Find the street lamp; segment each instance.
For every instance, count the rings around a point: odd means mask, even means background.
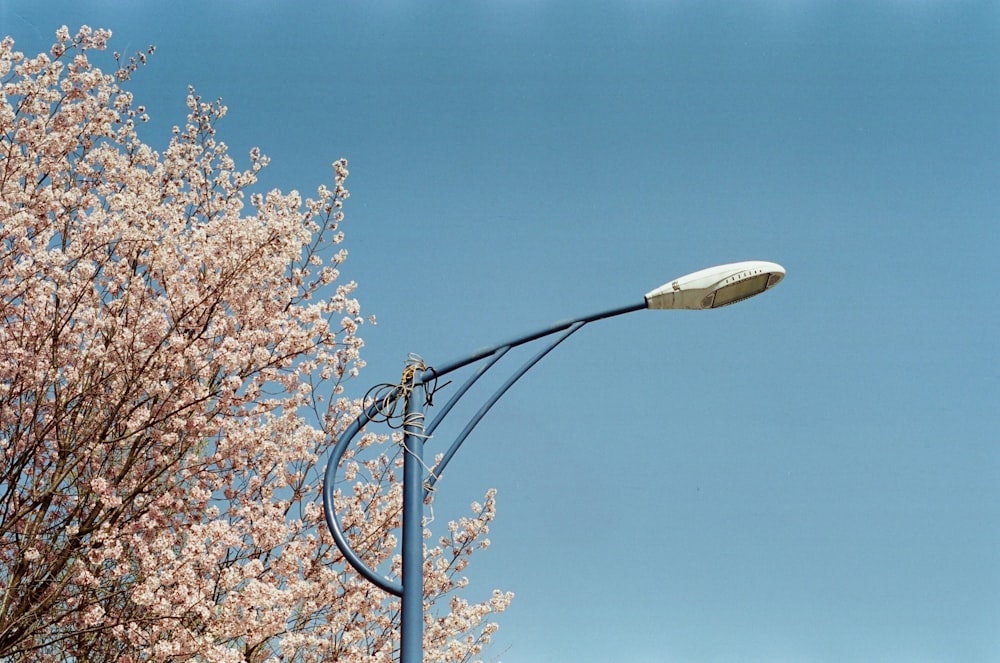
[[[755,296],[777,285],[784,277],[785,269],[772,261],[745,261],[705,269],[673,280],[646,294],[641,302],[558,323],[549,327],[475,352],[461,359],[436,367],[428,367],[421,362],[408,366],[400,383],[366,406],[362,413],[339,438],[326,468],[323,487],[323,500],[326,522],[340,551],[351,566],[376,587],[401,599],[400,663],[421,663],[423,656],[423,509],[426,498],[446,466],[473,429],[510,386],[550,351],[587,323],[643,309],[683,309],[696,310],[718,308]],[[401,399],[404,405],[402,422],[404,450],[401,577],[399,582],[386,578],[366,565],[349,544],[334,506],[334,487],[337,468],[352,439],[371,421],[395,409]],[[479,378],[512,348],[549,336],[555,337],[520,368],[490,396],[459,434],[426,479],[424,475],[423,444],[457,402]],[[483,360],[484,364],[464,383],[426,427],[421,408],[429,403],[419,404],[415,391],[458,369]]]

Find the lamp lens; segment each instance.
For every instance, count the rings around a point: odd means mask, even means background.
[[[765,272],[748,279],[739,281],[735,283],[725,286],[716,291],[712,308],[717,308],[738,302],[763,292],[767,289],[770,276],[770,273]]]

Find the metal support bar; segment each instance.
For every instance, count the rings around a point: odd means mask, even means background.
[[[437,481],[437,476],[430,477],[425,486],[423,453],[424,441],[474,383],[510,349],[553,334],[563,333],[519,369],[489,398],[463,430],[434,470],[438,476],[473,429],[505,392],[525,373],[560,343],[587,323],[647,308],[645,301],[558,323],[533,333],[477,351],[461,359],[433,368],[429,368],[414,376],[407,389],[397,389],[388,396],[389,402],[405,396],[403,493],[402,556],[402,583],[396,583],[380,575],[368,566],[351,547],[344,532],[334,504],[336,471],[351,441],[379,411],[374,405],[368,406],[340,437],[332,453],[324,475],[323,502],[326,523],[346,561],[366,579],[381,590],[401,598],[400,663],[421,663],[423,659],[423,508],[426,492]],[[487,357],[493,358],[479,369],[448,402],[441,413],[425,431],[423,424],[423,413],[414,401],[413,389]]]
[[[505,382],[483,405],[466,425],[439,462],[435,466],[432,472],[426,481],[425,496],[431,491],[443,472],[448,463],[481,420],[510,387],[531,368],[554,348],[587,323],[583,321],[579,321],[574,323],[556,339],[528,361]],[[434,420],[432,425],[436,425],[444,415]]]
[[[423,649],[423,477],[424,470],[423,457],[424,438],[423,413],[417,408],[415,394],[408,392],[406,399],[403,442],[404,448],[402,546],[402,572],[401,639],[400,643],[401,661],[421,661]]]
[[[335,475],[344,454],[353,438],[376,413],[376,407],[370,406],[343,432],[334,448],[325,470],[322,491],[325,520],[337,546],[347,562],[367,580],[383,591],[399,597],[403,597],[403,587],[401,583],[394,582],[382,576],[366,565],[350,544],[343,529],[334,503]]]
[[[559,322],[549,327],[500,344],[481,349],[464,358],[436,367],[429,367],[422,375],[417,377],[417,382],[424,383],[445,375],[470,364],[492,355],[502,348],[512,348],[562,331],[579,322],[587,323],[631,312],[648,308],[647,303],[644,299],[642,302],[612,309],[570,320]]]

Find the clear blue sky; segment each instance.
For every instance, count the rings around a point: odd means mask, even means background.
[[[1000,661],[1000,388],[997,280],[1000,209],[1000,3],[920,0],[883,2],[580,0],[129,2],[0,0],[0,27],[30,53],[46,47],[59,24],[111,28],[113,49],[128,53],[155,42],[159,50],[132,87],[153,118],[142,136],[164,146],[171,125],[184,122],[186,85],[230,106],[219,133],[238,157],[257,144],[273,159],[263,186],[308,191],[332,179],[330,161],[350,159],[346,277],[357,281],[363,309],[380,320],[366,332],[368,365],[352,394],[397,376],[409,351],[435,364],[566,317],[629,303],[671,278],[710,265],[750,258],[781,262],[789,274],[777,289],[741,305],[710,312],[639,312],[585,328],[528,374],[490,414],[439,483],[438,521],[460,514],[491,485],[500,489],[493,547],[469,567],[472,599],[500,586],[518,594],[485,658],[510,663],[636,661]]]

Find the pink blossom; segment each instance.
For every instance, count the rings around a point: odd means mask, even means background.
[[[74,34],[62,26],[50,50],[32,58],[14,50],[13,39],[0,40],[0,309],[0,456],[7,479],[4,508],[0,513],[0,574],[6,599],[0,603],[0,659],[42,661],[390,661],[398,649],[398,604],[352,572],[333,545],[318,504],[324,458],[364,404],[342,396],[345,381],[364,367],[361,310],[353,282],[337,283],[347,254],[341,245],[347,161],[334,162],[332,186],[320,186],[315,195],[252,190],[269,159],[254,148],[242,170],[216,131],[227,107],[188,91],[188,114],[161,153],[142,142],[135,129],[147,114],[124,87],[154,49],[125,58],[115,53],[110,74],[95,65],[112,34],[84,26]],[[427,554],[425,649],[430,660],[471,660],[496,633],[488,615],[505,610],[512,596],[498,592],[476,603],[461,597],[469,555],[484,545],[496,509],[492,491]],[[400,526],[400,445],[389,435],[370,433],[345,468],[334,499],[353,542],[368,564],[399,575],[395,529]]]

